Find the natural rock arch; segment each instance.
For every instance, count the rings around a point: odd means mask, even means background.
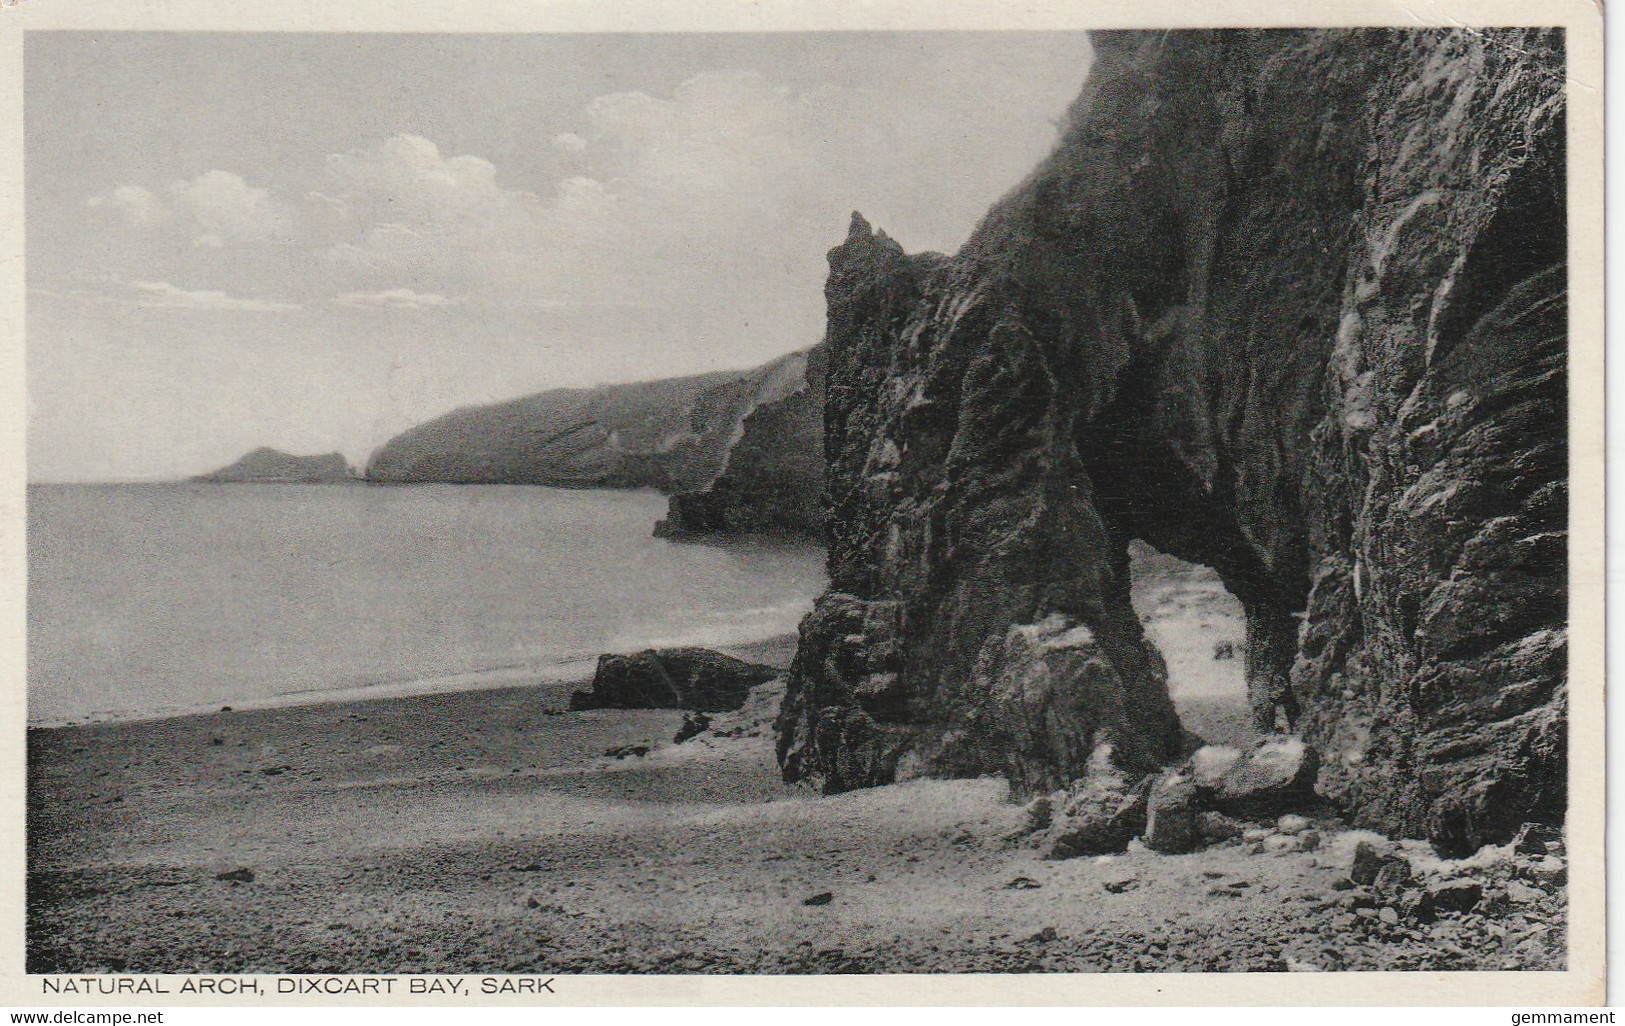
[[[900,774],[1004,772],[1030,790],[1077,777],[1100,740],[1130,769],[1149,769],[1181,746],[1161,664],[1127,602],[1126,547],[1133,537],[1216,570],[1247,610],[1249,679],[1264,705],[1296,706],[1301,729],[1322,755],[1321,789],[1360,822],[1463,850],[1563,812],[1566,768],[1566,297],[1561,33],[1537,30],[1097,33],[1095,63],[1057,151],[991,213],[957,256],[910,255],[855,215],[848,240],[830,254],[826,431],[831,589],[807,619],[777,729],[784,773],[838,789],[887,782]]]

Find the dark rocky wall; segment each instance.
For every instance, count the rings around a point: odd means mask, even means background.
[[[916,773],[1004,772],[1029,791],[1073,780],[1102,743],[1122,769],[1147,770],[1177,754],[1182,742],[1161,663],[1129,605],[1126,546],[1132,538],[1217,570],[1248,613],[1247,675],[1261,726],[1291,721],[1321,753],[1320,788],[1364,824],[1462,850],[1508,836],[1523,820],[1560,818],[1565,804],[1567,443],[1563,58],[1560,32],[1329,30],[1097,33],[1095,62],[1055,153],[997,207],[956,257],[910,256],[855,215],[848,241],[830,253],[826,433],[830,589],[806,620],[777,729],[784,773],[842,790]]]
[[[780,531],[821,537],[825,522],[823,506],[824,472],[823,456],[825,349],[820,345],[808,351],[801,363],[786,366],[798,379],[785,385],[786,396],[761,402],[743,418],[738,438],[728,451],[725,468],[707,487],[670,496],[667,517],[656,526],[656,536],[679,538]]]

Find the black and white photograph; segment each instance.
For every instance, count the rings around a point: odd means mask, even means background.
[[[208,31],[54,28],[23,33],[21,194],[26,261],[26,758],[22,973],[95,997],[99,980],[184,976],[433,979],[448,997],[521,999],[580,977],[982,976],[1157,983],[1175,974],[1370,974],[1343,1003],[1383,1001],[1383,980],[1472,972],[1601,1001],[1601,802],[1575,797],[1579,772],[1600,795],[1601,633],[1575,634],[1577,569],[1600,582],[1601,417],[1570,394],[1600,395],[1601,338],[1574,332],[1570,314],[1600,325],[1600,257],[1601,223],[1570,216],[1573,189],[1600,198],[1601,151],[1575,153],[1577,29],[1536,17],[1519,24],[621,31]],[[1574,565],[1571,519],[1599,553]]]

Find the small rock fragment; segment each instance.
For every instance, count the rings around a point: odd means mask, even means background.
[[[1562,836],[1561,828],[1540,824],[1528,823],[1523,826],[1512,844],[1514,854],[1532,856],[1548,854],[1554,845],[1561,848]]]
[[[1464,913],[1472,911],[1480,902],[1483,896],[1483,886],[1478,881],[1462,878],[1457,878],[1434,883],[1426,888],[1427,902],[1438,912],[1451,912]]]
[[[1054,809],[1054,800],[1049,796],[1041,795],[1031,800],[1025,808],[1025,825],[1022,833],[1031,834],[1048,828],[1052,822]]]
[[[1241,836],[1244,828],[1238,821],[1214,811],[1203,811],[1198,818],[1198,829],[1203,838],[1212,843],[1220,842]]]
[[[1349,873],[1349,879],[1357,884],[1368,886],[1373,883],[1387,855],[1369,842],[1360,841],[1355,850]]]
[[[1527,904],[1537,901],[1542,896],[1542,892],[1536,888],[1517,880],[1509,880],[1506,885],[1506,893],[1509,900],[1515,904]]]
[[[1276,826],[1277,832],[1287,835],[1297,835],[1302,833],[1310,827],[1309,819],[1297,814],[1285,814],[1278,819]]]
[[[833,900],[833,896],[832,892],[825,891],[811,896],[803,900],[802,904],[805,906],[825,906],[831,904]]]
[[[682,744],[705,732],[709,728],[711,721],[709,716],[702,712],[685,713],[681,726],[672,740],[676,744]]]
[[[1563,860],[1552,856],[1540,856],[1531,860],[1523,870],[1524,874],[1539,884],[1549,887],[1561,886],[1567,880],[1566,864]]]
[[[1024,875],[1015,877],[1005,885],[1006,889],[1026,890],[1040,888],[1041,884]]]
[[[1251,844],[1261,843],[1273,833],[1270,829],[1261,827],[1250,827],[1243,830],[1241,837],[1244,843]]]
[[[1413,880],[1413,872],[1408,862],[1398,856],[1390,856],[1384,860],[1377,872],[1372,885],[1378,893],[1397,893]]]
[[[245,867],[216,874],[215,879],[221,881],[239,883],[252,883],[255,879],[255,874],[249,869]]]

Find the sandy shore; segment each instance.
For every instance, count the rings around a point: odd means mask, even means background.
[[[1024,817],[1000,780],[918,781],[829,798],[781,783],[771,753],[771,691],[697,740],[672,746],[680,712],[563,712],[568,686],[549,685],[30,731],[29,971],[138,971],[834,972],[1227,970],[1548,967],[1561,958],[1560,894],[1494,924],[1478,915],[1415,929],[1357,916],[1332,904],[1355,834],[1319,853],[1251,857],[1236,844],[1181,857],[1134,851],[1118,857],[1051,862],[1006,839]],[[615,759],[603,753],[625,744],[651,744],[649,756]]]

